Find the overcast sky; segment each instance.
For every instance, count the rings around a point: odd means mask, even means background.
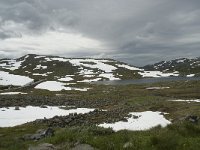
[[[28,53],[55,55],[70,57],[108,57],[123,61],[139,66],[152,63],[159,61],[183,57],[188,57],[190,58],[200,56],[200,0],[0,0],[0,58],[7,57],[18,57]]]

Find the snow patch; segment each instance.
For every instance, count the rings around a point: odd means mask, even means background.
[[[5,68],[3,69],[7,69],[13,71],[20,68],[22,64],[29,56],[30,55],[28,55],[24,57],[24,60],[18,61],[14,59],[5,60],[1,60],[0,63],[0,67]]]
[[[43,58],[47,56],[36,56],[35,59]]]
[[[103,78],[96,78],[94,79],[87,79],[80,81],[76,81],[79,82],[89,82],[87,83],[99,81]]]
[[[34,81],[34,80],[28,77],[24,76],[16,75],[8,73],[9,72],[0,71],[0,85],[10,85],[19,86],[23,86],[30,83]]]
[[[196,75],[194,74],[191,74],[187,75],[187,77],[194,77]]]
[[[166,119],[165,119],[163,115],[161,115],[161,112],[158,112],[147,111],[143,112],[133,112],[129,114],[133,116],[129,118],[126,119],[129,121],[125,122],[121,121],[113,123],[105,123],[98,125],[98,126],[106,128],[111,128],[115,131],[124,130],[130,130],[135,131],[146,130],[150,129],[159,125],[163,127],[165,127],[169,124],[172,123]]]
[[[134,70],[143,70],[136,67],[131,66],[123,64],[117,64],[118,67],[127,68],[125,69]]]
[[[69,81],[72,81],[74,79],[70,77],[68,77],[66,75],[66,77],[58,79],[60,81],[67,81],[65,82]]]
[[[90,111],[94,111],[94,109],[82,108],[72,109],[68,110],[62,109],[57,106],[47,106],[47,108],[44,108],[29,106],[25,107],[20,107],[19,110],[15,110],[15,107],[4,108],[0,108],[0,127],[12,127],[14,126],[23,124],[38,119],[51,118],[55,116],[63,116],[68,115],[71,113],[76,113],[78,114],[83,113],[81,114],[92,112]]]
[[[32,69],[34,70],[45,69],[47,69],[47,66],[37,65],[36,68]]]
[[[140,72],[138,73],[144,77],[167,77],[174,76],[178,76],[180,75],[176,72],[172,73],[165,73],[158,71],[143,71],[145,72]]]
[[[104,63],[107,62],[111,62],[108,60],[103,60],[87,59],[70,59],[69,62],[71,63],[75,66],[82,66],[91,68],[96,69],[96,68],[101,70],[105,72],[112,72],[112,71],[117,69],[117,68],[111,65],[107,64]]]
[[[168,101],[181,102],[189,102],[187,103],[195,102],[199,103],[200,101],[200,99],[190,100],[185,100],[180,99],[176,100],[170,100]]]
[[[31,75],[38,76],[47,76],[49,75],[45,74],[34,73]]]
[[[86,91],[89,89],[87,88],[81,88],[69,87],[65,87],[66,84],[61,82],[53,81],[47,81],[43,82],[39,84],[34,88],[39,89],[43,89],[51,91],[55,91],[68,90],[73,90],[82,91]]]
[[[85,76],[84,74],[84,77],[89,78],[91,78],[95,76],[95,75],[86,74]]]
[[[91,75],[95,74],[93,71],[93,70],[84,69],[80,71],[79,74],[82,75]]]
[[[5,93],[0,93],[0,95],[15,95],[22,94],[26,94],[28,93],[18,92],[3,92]]]
[[[149,87],[145,89],[150,90],[154,90],[165,89],[169,89],[171,87]]]
[[[104,74],[100,74],[99,77],[109,78],[107,79],[111,80],[121,80],[119,78],[113,77],[115,76],[111,73],[102,73]]]

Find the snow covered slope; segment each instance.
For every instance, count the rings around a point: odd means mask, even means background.
[[[8,85],[23,86],[32,82],[35,81],[45,80],[46,83],[42,83],[36,87],[50,90],[54,89],[48,89],[45,85],[51,83],[55,83],[63,86],[58,86],[62,90],[74,89],[75,90],[84,90],[82,89],[77,89],[65,86],[67,85],[88,82],[92,82],[104,80],[113,80],[136,79],[148,77],[161,77],[178,76],[184,73],[189,77],[196,75],[200,72],[200,69],[198,70],[200,66],[200,59],[191,60],[187,59],[180,59],[168,62],[162,62],[152,65],[145,66],[144,68],[140,68],[121,62],[111,59],[104,59],[82,58],[67,58],[55,56],[42,56],[30,54],[17,59],[0,59],[0,85]],[[184,66],[187,68],[183,71]]]
[[[0,70],[11,74],[23,76],[28,77],[32,79],[38,80],[45,79],[50,81],[71,82],[90,82],[100,80],[110,80],[131,79],[140,78],[142,74],[138,73],[142,70],[140,69],[126,64],[121,62],[110,59],[103,59],[81,58],[68,58],[53,56],[41,56],[30,54],[17,59],[4,59],[0,60]]]
[[[181,59],[177,59],[169,61],[163,61],[156,63],[152,65],[148,65],[143,67],[143,69],[148,70],[160,71],[162,72],[173,73],[173,72],[181,74],[179,75],[182,76],[188,76],[186,77],[200,76],[200,58],[191,59],[183,58],[179,58]]]

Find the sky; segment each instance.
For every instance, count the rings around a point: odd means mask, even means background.
[[[69,57],[83,57],[106,58],[111,58],[126,62],[137,66],[141,66],[154,63],[163,60],[167,60],[184,57],[191,58],[200,57],[200,0],[0,0],[0,58],[16,58],[28,54],[53,55]]]

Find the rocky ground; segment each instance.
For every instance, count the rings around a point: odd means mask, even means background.
[[[89,113],[83,114],[71,114],[67,116],[58,116],[48,119],[38,119],[33,122],[11,128],[0,128],[0,147],[2,150],[21,149],[37,150],[46,149],[54,150],[71,149],[75,150],[88,149],[156,149],[184,149],[184,143],[185,145],[185,149],[198,149],[200,141],[199,137],[200,133],[199,119],[200,113],[200,103],[194,102],[174,102],[168,100],[177,99],[200,99],[200,86],[199,81],[194,81],[184,82],[180,82],[168,83],[159,83],[139,85],[122,85],[113,86],[107,85],[88,85],[91,89],[86,92],[74,91],[64,91],[58,92],[40,91],[29,88],[31,89],[20,91],[25,92],[29,94],[9,95],[0,95],[0,107],[20,106],[24,107],[29,105],[42,107],[49,106],[74,106],[71,108],[94,108],[95,110]],[[131,131],[123,131],[115,132],[110,129],[105,129],[95,126],[103,122],[112,123],[118,121],[122,121],[126,122],[129,112],[134,112],[149,111],[151,110],[169,113],[164,116],[169,120],[171,119],[172,124],[165,128],[158,127],[152,130],[139,132]],[[148,90],[147,87],[170,87],[166,89],[154,89]],[[168,144],[163,146],[163,142]],[[63,109],[68,109],[70,108],[64,107]]]

